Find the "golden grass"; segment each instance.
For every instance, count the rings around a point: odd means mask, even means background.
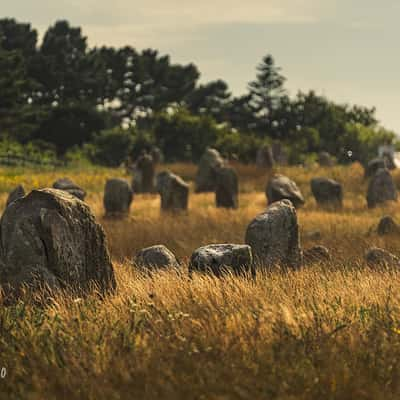
[[[188,278],[185,270],[158,273],[151,277],[140,275],[131,264],[132,256],[143,247],[161,243],[166,245],[185,263],[193,250],[203,244],[230,242],[243,243],[245,230],[251,219],[267,207],[264,192],[267,175],[254,167],[237,165],[241,181],[240,208],[235,211],[215,209],[213,194],[191,194],[189,213],[171,216],[159,213],[159,198],[154,195],[136,195],[129,218],[123,221],[104,220],[101,191],[106,177],[123,175],[123,171],[109,170],[69,171],[43,174],[39,177],[21,173],[23,182],[34,182],[36,178],[46,186],[61,175],[67,175],[80,184],[91,181],[88,203],[106,230],[118,283],[118,291],[102,300],[94,293],[83,299],[68,293],[55,293],[51,302],[42,308],[26,300],[9,307],[0,304],[0,368],[7,367],[7,376],[0,380],[0,399],[50,399],[55,398],[86,399],[396,399],[400,396],[400,274],[396,271],[375,271],[367,268],[363,260],[364,251],[371,245],[381,246],[399,255],[399,236],[379,237],[372,231],[382,215],[389,214],[398,219],[399,206],[395,204],[373,210],[367,210],[364,196],[366,187],[360,166],[336,167],[332,170],[284,168],[280,171],[297,180],[308,202],[298,213],[304,249],[316,243],[306,235],[313,230],[320,230],[322,237],[319,242],[331,250],[334,260],[323,265],[309,265],[299,271],[289,272],[276,271],[258,276],[256,281],[228,276],[221,280],[203,276]],[[320,211],[311,197],[309,183],[311,177],[325,175],[344,183],[345,209],[336,213]],[[193,166],[176,164],[168,167],[192,182],[195,171]],[[0,200],[2,205],[6,197],[4,193]]]

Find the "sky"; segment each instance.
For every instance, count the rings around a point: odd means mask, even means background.
[[[400,98],[400,55],[399,47],[400,27],[400,2],[396,0],[267,0],[106,0],[2,0],[0,17],[12,17],[23,22],[30,22],[41,34],[58,19],[68,19],[73,26],[81,26],[91,46],[109,45],[116,46],[130,45],[139,50],[151,47],[171,56],[172,63],[196,63],[201,73],[202,81],[225,79],[235,95],[244,94],[248,82],[254,79],[256,66],[265,54],[271,53],[287,78],[287,87],[293,96],[298,90],[307,91],[312,89],[338,102],[376,107],[378,118],[384,126],[400,134],[400,113],[397,109]]]

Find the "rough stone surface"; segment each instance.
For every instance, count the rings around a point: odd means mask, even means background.
[[[304,251],[303,256],[303,261],[306,265],[308,263],[321,262],[328,261],[332,258],[331,257],[329,250],[324,246],[320,245],[316,245]]]
[[[170,211],[187,210],[188,206],[189,192],[189,185],[185,182],[179,176],[167,171],[157,174],[156,185],[157,190],[161,197],[161,209],[164,211]]]
[[[86,191],[77,185],[68,178],[63,178],[59,179],[53,183],[53,188],[55,189],[62,190],[69,193],[70,194],[81,200],[84,200],[86,196]]]
[[[386,168],[386,161],[382,158],[375,158],[370,161],[367,164],[365,168],[364,174],[365,178],[369,178],[375,175],[375,174],[378,170],[382,168]]]
[[[25,196],[25,191],[23,186],[22,185],[18,185],[9,195],[7,199],[6,206],[7,207],[13,202]]]
[[[318,154],[318,162],[320,166],[325,167],[331,167],[335,165],[335,161],[334,158],[327,152],[323,151]]]
[[[256,157],[256,165],[261,168],[271,169],[273,168],[275,163],[273,155],[272,149],[270,146],[266,145],[258,149]]]
[[[378,236],[379,235],[385,235],[397,233],[400,233],[400,228],[396,223],[392,217],[388,216],[385,216],[380,219],[377,229]]]
[[[155,192],[155,163],[152,156],[146,153],[142,153],[137,160],[134,167],[134,176],[132,184],[135,193],[151,193]]]
[[[1,243],[0,283],[5,291],[18,292],[22,285],[27,285],[35,289],[46,285],[51,288],[60,288],[68,286],[84,291],[96,284],[100,291],[106,291],[116,287],[113,268],[107,248],[104,231],[96,221],[88,206],[82,201],[63,191],[53,189],[33,190],[23,198],[13,203],[5,210],[0,223]]]
[[[343,202],[343,192],[342,185],[336,181],[332,179],[324,178],[321,177],[317,178],[313,178],[310,184],[312,193],[316,200],[319,205],[326,208],[342,208]]]
[[[400,267],[400,259],[396,256],[386,250],[376,247],[372,247],[374,248],[369,249],[365,256],[367,264],[371,267],[382,267],[389,268],[393,267],[398,268]]]
[[[150,270],[164,269],[169,268],[175,268],[179,266],[178,262],[175,256],[166,246],[162,245],[156,245],[143,249],[139,251],[135,258],[135,262],[136,266]]]
[[[268,200],[268,204],[285,199],[287,199],[291,201],[293,205],[297,208],[301,207],[305,202],[304,198],[301,192],[296,183],[287,177],[286,176],[277,174],[268,182],[266,190],[266,195]]]
[[[380,204],[382,204],[388,201],[397,201],[397,191],[394,182],[390,173],[387,169],[379,169],[371,179],[369,183],[367,194],[367,203],[369,208],[372,208]]]
[[[133,192],[129,184],[126,180],[118,178],[114,178],[112,179],[108,179],[105,186],[103,202],[107,217],[119,216],[123,216],[129,214],[129,210],[133,199]]]
[[[215,190],[216,184],[216,177],[218,169],[224,166],[225,162],[220,153],[216,150],[211,148],[207,148],[200,160],[198,169],[196,177],[196,192],[211,192]]]
[[[251,246],[255,262],[262,268],[269,269],[275,266],[280,266],[294,268],[300,267],[302,262],[302,254],[300,246],[299,231],[298,227],[296,210],[290,201],[286,200],[282,200],[269,206],[265,212],[258,215],[249,225],[246,232],[245,242]]]
[[[253,267],[251,247],[247,245],[231,244],[213,244],[201,247],[194,251],[191,258],[189,266],[189,272],[192,273],[194,271],[211,273],[218,277],[229,271],[234,274],[252,273],[253,277],[255,272]]]
[[[224,208],[231,208],[235,209],[238,208],[238,204],[239,182],[237,174],[234,168],[228,166],[217,169],[216,177],[216,189],[215,193],[216,197],[216,206]]]

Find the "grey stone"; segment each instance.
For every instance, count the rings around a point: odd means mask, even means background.
[[[262,268],[269,269],[278,266],[297,268],[301,266],[302,260],[296,210],[289,200],[282,200],[269,206],[265,212],[258,215],[249,225],[246,232],[245,242],[251,246],[255,262]]]
[[[68,178],[62,178],[60,179],[59,179],[53,183],[53,188],[55,189],[62,190],[69,193],[70,194],[81,200],[84,200],[86,196],[86,191],[77,185],[71,180]]]
[[[207,148],[200,160],[198,169],[196,177],[196,192],[214,192],[216,185],[216,177],[218,169],[224,166],[225,162],[224,160],[218,151],[212,148]]]
[[[162,245],[156,245],[143,249],[139,251],[135,258],[135,265],[141,268],[148,270],[154,270],[171,268],[175,268],[179,266],[179,264],[175,256],[166,246]]]
[[[152,156],[146,153],[142,153],[137,160],[134,167],[134,175],[132,185],[134,193],[155,193],[155,163]]]
[[[268,200],[268,204],[285,199],[287,199],[291,201],[293,205],[297,208],[301,207],[305,202],[304,198],[300,190],[295,182],[287,177],[286,176],[277,174],[268,182],[266,190],[266,195]]]
[[[275,163],[273,155],[272,149],[269,145],[265,145],[258,149],[256,157],[256,165],[261,168],[269,169],[273,168]]]
[[[396,256],[386,250],[377,247],[373,247],[366,252],[365,258],[367,263],[370,267],[399,268],[400,266],[400,259]]]
[[[18,185],[9,195],[7,199],[6,206],[7,207],[13,202],[25,196],[25,191],[23,186],[22,185]]]
[[[107,217],[116,217],[123,216],[129,214],[130,207],[133,199],[133,192],[129,184],[126,180],[118,178],[114,178],[112,179],[108,179],[105,186],[103,202],[105,209]]]
[[[367,194],[367,203],[369,208],[372,208],[378,205],[383,204],[388,201],[397,201],[397,191],[394,182],[390,173],[387,169],[379,169],[371,179],[369,183]]]
[[[316,245],[304,251],[303,256],[303,260],[304,264],[318,262],[330,261],[331,257],[329,250],[324,246],[320,245]]]
[[[311,190],[318,204],[319,205],[325,208],[342,208],[343,204],[343,192],[342,185],[335,180],[321,177],[317,178],[312,178],[310,186],[311,186]]]
[[[156,185],[157,190],[161,197],[161,209],[164,211],[172,211],[187,210],[188,206],[189,192],[189,185],[185,182],[179,176],[167,171],[157,174]]]
[[[368,162],[365,168],[364,174],[365,178],[369,178],[375,175],[375,174],[379,169],[383,169],[386,168],[386,161],[382,158],[374,158]]]
[[[250,273],[254,276],[255,271],[253,269],[252,254],[250,246],[246,245],[232,244],[213,244],[201,247],[194,251],[191,257],[189,268],[189,273],[196,271],[200,272],[211,273],[218,277],[222,276],[224,273],[229,272],[237,275]]]
[[[239,181],[237,174],[234,168],[227,166],[218,169],[216,176],[216,189],[215,193],[216,197],[216,206],[223,208],[231,208],[235,209],[238,208]]]
[[[88,206],[80,200],[66,192],[54,189],[34,190],[23,198],[10,204],[5,211],[1,220],[1,246],[0,283],[6,293],[17,294],[22,285],[27,285],[34,289],[45,286],[52,288],[72,287],[77,290],[86,291],[95,285],[102,292],[114,289],[116,285],[113,268],[107,248],[104,231],[96,221]]]

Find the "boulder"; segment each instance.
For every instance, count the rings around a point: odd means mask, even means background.
[[[395,184],[389,171],[385,168],[386,169],[379,169],[371,179],[369,183],[367,194],[367,203],[369,208],[372,208],[380,204],[383,204],[388,201],[397,201],[397,192]]]
[[[216,187],[215,191],[216,205],[217,207],[226,208],[230,208],[234,209],[238,208],[238,204],[239,182],[237,174],[234,168],[227,166],[217,169],[216,178]]]
[[[103,202],[107,218],[108,217],[116,217],[123,216],[129,214],[129,210],[133,199],[133,192],[129,184],[126,180],[118,178],[113,178],[106,181],[104,192]]]
[[[291,201],[293,205],[297,208],[301,207],[305,202],[304,198],[301,192],[296,183],[287,177],[286,176],[277,174],[268,182],[266,190],[266,195],[268,200],[268,204],[271,204],[275,202],[280,200],[287,199]]]
[[[334,158],[327,152],[323,151],[318,154],[318,162],[321,167],[331,167],[335,165],[335,161]]]
[[[375,158],[370,161],[367,164],[365,168],[364,175],[365,178],[369,178],[375,175],[375,174],[379,169],[383,169],[386,168],[386,161],[382,158]]]
[[[218,277],[222,276],[224,273],[229,272],[237,275],[249,273],[249,272],[254,276],[255,272],[253,268],[251,247],[247,245],[231,244],[212,244],[201,247],[194,251],[191,257],[189,268],[189,272],[190,274],[195,271],[206,273],[208,272],[213,274]]]
[[[138,252],[136,256],[134,261],[135,265],[141,268],[148,270],[154,270],[172,268],[178,268],[179,264],[175,256],[166,246],[162,245],[155,245],[150,247],[145,248]]]
[[[303,260],[304,264],[310,263],[321,262],[325,262],[330,260],[331,256],[329,250],[324,246],[320,245],[316,245],[304,251],[303,256]]]
[[[273,168],[275,163],[271,147],[267,145],[265,145],[258,149],[256,157],[256,165],[261,168],[269,169]]]
[[[310,185],[312,193],[316,200],[317,204],[323,207],[328,208],[342,208],[343,198],[343,194],[342,185],[333,179],[323,178],[313,178]]]
[[[161,197],[161,209],[164,211],[170,211],[187,210],[188,206],[189,190],[189,185],[185,182],[179,176],[167,171],[157,174],[156,185],[157,190]]]
[[[396,223],[392,217],[389,216],[385,216],[380,219],[377,229],[377,231],[378,235],[382,235],[380,236],[391,234],[400,233],[400,228]]]
[[[377,247],[373,247],[366,253],[365,257],[367,264],[371,267],[398,268],[400,267],[400,259],[396,256],[386,250]]]
[[[23,186],[22,185],[18,185],[9,195],[7,199],[6,206],[7,207],[13,202],[16,200],[25,196],[25,191]]]
[[[212,148],[207,148],[200,160],[198,169],[196,177],[196,193],[205,192],[211,192],[215,190],[216,184],[216,177],[218,169],[224,166],[225,162],[224,160],[218,151]]]
[[[34,289],[45,286],[53,289],[69,287],[83,292],[95,286],[102,292],[114,289],[116,285],[113,268],[107,248],[105,235],[102,228],[96,221],[88,206],[80,200],[66,192],[54,189],[34,190],[28,195],[9,205],[2,216],[0,224],[1,240],[0,284],[7,294],[12,291],[15,295],[24,284]]]
[[[60,179],[59,179],[53,183],[53,188],[67,192],[72,195],[81,200],[84,200],[86,196],[86,191],[77,185],[72,181],[68,178],[62,178]]]
[[[152,156],[146,153],[142,153],[137,160],[134,167],[134,176],[132,184],[134,193],[154,193],[155,189],[155,163]]]
[[[248,226],[245,237],[245,241],[252,249],[254,259],[260,268],[270,269],[276,266],[280,266],[294,268],[300,267],[302,262],[302,254],[300,246],[299,231],[296,210],[289,200],[283,200],[274,203],[268,207],[266,211],[258,215]]]

